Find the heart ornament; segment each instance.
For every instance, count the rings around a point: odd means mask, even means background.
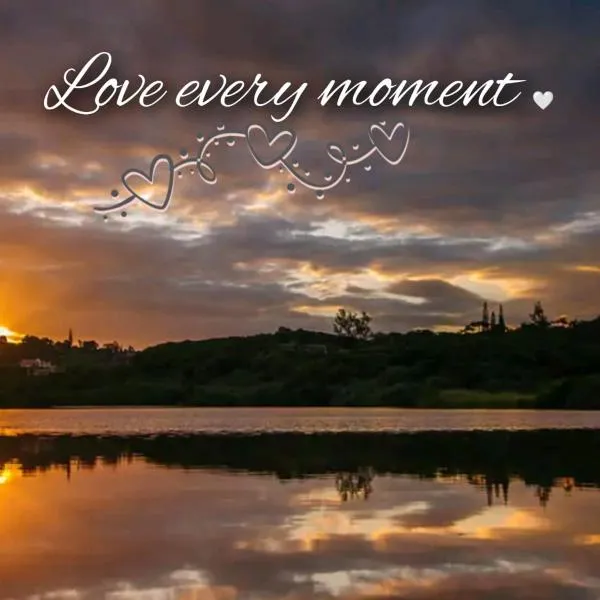
[[[268,169],[272,168],[288,157],[294,149],[297,143],[297,139],[296,134],[288,130],[284,130],[280,132],[271,139],[266,131],[262,126],[256,125],[250,125],[247,130],[246,137],[247,144],[250,151],[257,164],[264,169]]]
[[[390,135],[379,124],[374,124],[370,127],[369,136],[371,142],[377,151],[385,161],[394,166],[400,163],[404,157],[409,144],[410,132],[403,123],[396,123]]]
[[[544,110],[550,106],[553,101],[554,97],[551,91],[542,92],[537,90],[533,95],[533,99],[534,101],[540,109]]]
[[[152,208],[159,210],[165,210],[169,203],[172,195],[174,184],[174,166],[171,157],[167,155],[157,155],[152,162],[150,166],[149,174],[137,169],[131,169],[125,172],[122,177],[122,182],[124,186],[132,195],[143,203]],[[148,186],[150,190],[146,195],[135,189],[141,185]],[[159,191],[160,191],[158,203],[149,198]]]

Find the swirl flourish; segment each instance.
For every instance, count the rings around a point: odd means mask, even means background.
[[[234,131],[226,133],[224,126],[217,127],[217,133],[206,139],[202,137],[198,138],[199,147],[194,157],[183,153],[181,161],[175,162],[167,155],[161,154],[154,157],[148,174],[133,168],[124,172],[121,181],[129,193],[126,198],[107,205],[94,207],[95,212],[106,213],[122,209],[136,200],[156,210],[167,210],[174,191],[174,175],[186,169],[194,169],[202,181],[209,185],[215,185],[218,181],[218,174],[209,162],[211,148],[223,142],[231,148],[238,140],[245,140],[251,154],[259,166],[266,170],[277,168],[293,177],[300,185],[317,193],[317,197],[322,198],[325,192],[333,189],[346,179],[350,168],[367,161],[377,153],[390,165],[396,165],[402,160],[407,150],[410,138],[410,131],[401,123],[397,123],[389,133],[383,129],[385,122],[370,126],[369,132],[370,148],[358,154],[359,145],[351,146],[356,155],[349,157],[343,147],[334,143],[328,144],[326,151],[328,158],[338,166],[337,176],[329,175],[324,177],[325,181],[317,182],[310,178],[308,173],[299,172],[299,165],[290,158],[297,143],[297,135],[289,130],[283,130],[271,138],[261,125],[250,125],[245,132]],[[168,185],[160,202],[153,202],[136,190],[130,181],[135,176],[142,179],[151,186],[156,183],[158,167],[163,164],[167,166]],[[285,142],[285,147],[278,150],[274,149],[276,142]],[[120,194],[114,189],[111,196],[116,197]],[[292,190],[296,187],[290,184],[287,189]],[[370,165],[364,168],[370,170]]]

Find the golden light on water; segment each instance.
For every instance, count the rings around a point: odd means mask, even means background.
[[[16,476],[16,472],[14,468],[9,465],[5,465],[0,472],[0,486],[8,483],[13,480]]]

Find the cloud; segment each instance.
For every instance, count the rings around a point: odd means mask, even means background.
[[[240,0],[181,2],[177,10],[164,0],[95,3],[55,0],[42,6],[0,3],[0,153],[0,248],[6,281],[0,289],[0,319],[13,329],[62,338],[71,326],[78,337],[145,345],[165,340],[270,331],[284,324],[330,330],[327,314],[334,305],[353,305],[376,313],[375,328],[448,327],[469,322],[483,299],[504,300],[509,322],[524,320],[533,301],[542,298],[550,311],[578,317],[595,317],[598,275],[593,269],[600,210],[597,196],[600,125],[596,117],[600,86],[596,67],[600,52],[596,34],[600,15],[591,3],[506,2],[500,12],[495,1],[465,1],[459,7],[437,0],[391,4],[383,1],[270,1],[251,5]],[[109,200],[125,168],[145,168],[156,153],[193,152],[196,136],[212,133],[220,122],[234,130],[256,120],[277,131],[267,112],[244,106],[227,112],[216,108],[176,109],[171,94],[189,79],[202,81],[220,74],[250,80],[259,72],[274,85],[287,81],[309,82],[307,97],[289,123],[301,139],[295,159],[315,177],[334,167],[324,153],[327,142],[366,146],[368,127],[373,121],[406,122],[413,134],[405,159],[396,168],[374,159],[370,173],[357,168],[350,180],[318,199],[308,190],[286,193],[287,175],[259,169],[243,146],[216,148],[211,160],[219,175],[218,185],[208,187],[189,173],[176,182],[176,194],[166,214],[129,206],[127,218],[115,216],[105,223],[90,206]],[[313,99],[330,79],[499,79],[509,72],[528,81],[518,105],[491,111],[471,107],[465,110],[320,108]],[[165,81],[171,95],[161,106],[145,111],[130,106],[87,117],[43,110],[42,98],[51,83],[59,83],[66,68],[84,64],[95,52],[111,51],[118,79],[135,78],[138,73]],[[535,89],[552,89],[556,101],[541,113],[529,99]],[[412,304],[401,295],[425,299]]]

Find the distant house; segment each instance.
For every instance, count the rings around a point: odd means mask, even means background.
[[[19,366],[27,371],[27,374],[35,376],[46,375],[57,372],[57,367],[50,362],[37,358],[35,359],[24,359],[20,361]]]

